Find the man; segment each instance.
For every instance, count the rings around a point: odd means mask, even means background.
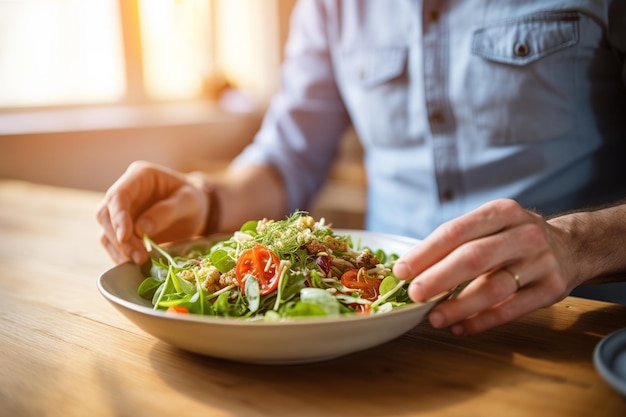
[[[135,163],[110,189],[99,212],[104,244],[115,259],[142,262],[147,256],[139,238],[146,232],[159,241],[181,239],[217,230],[232,230],[250,218],[279,218],[296,209],[305,209],[321,185],[336,153],[339,135],[352,123],[363,143],[368,180],[367,229],[428,239],[398,264],[396,274],[403,279],[415,277],[410,293],[416,301],[434,295],[433,291],[473,280],[460,297],[437,306],[430,318],[435,327],[450,326],[458,334],[481,331],[562,298],[584,281],[604,272],[573,267],[572,247],[567,240],[575,216],[562,217],[549,223],[529,209],[545,215],[611,202],[624,197],[625,95],[622,59],[626,50],[623,2],[592,0],[514,0],[494,2],[485,0],[368,2],[307,0],[296,5],[282,76],[282,88],[273,101],[257,138],[234,162],[224,177],[209,179],[196,174],[188,176],[146,163]]]

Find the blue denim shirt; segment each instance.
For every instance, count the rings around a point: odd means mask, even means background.
[[[234,162],[272,164],[282,173],[288,192],[290,210],[305,209],[322,184],[337,152],[338,138],[352,123],[363,145],[368,178],[367,229],[423,238],[439,224],[495,198],[508,197],[545,214],[611,201],[626,196],[626,105],[622,58],[626,45],[624,2],[596,0],[429,0],[357,1],[305,0],[296,5],[282,73],[282,89],[273,101],[256,139]]]

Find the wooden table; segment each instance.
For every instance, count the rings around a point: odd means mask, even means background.
[[[602,380],[592,365],[592,352],[600,338],[626,325],[626,306],[569,297],[558,304],[481,335],[460,338],[423,324],[393,342],[339,359],[310,365],[268,366],[234,363],[182,352],[142,332],[116,311],[96,290],[96,278],[113,264],[98,243],[99,229],[94,215],[102,194],[9,181],[0,182],[0,415],[5,416],[332,416],[530,416],[626,416],[626,400]]]

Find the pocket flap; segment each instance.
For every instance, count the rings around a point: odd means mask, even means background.
[[[505,22],[478,30],[473,34],[472,51],[475,54],[492,61],[516,65],[525,65],[559,50],[576,44],[579,38],[578,27],[579,15],[575,12],[548,12],[529,16],[518,20]]]
[[[407,51],[405,47],[398,47],[396,48],[388,48],[379,50],[352,52],[346,57],[350,70],[351,76],[357,77],[365,87],[369,88],[395,78],[403,74],[405,70]]]

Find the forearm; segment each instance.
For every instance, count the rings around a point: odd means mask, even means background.
[[[612,207],[588,212],[577,212],[553,218],[547,222],[556,229],[555,239],[559,240],[558,244],[567,254],[565,259],[571,260],[567,266],[568,272],[578,285],[621,280],[626,280],[626,203]]]

